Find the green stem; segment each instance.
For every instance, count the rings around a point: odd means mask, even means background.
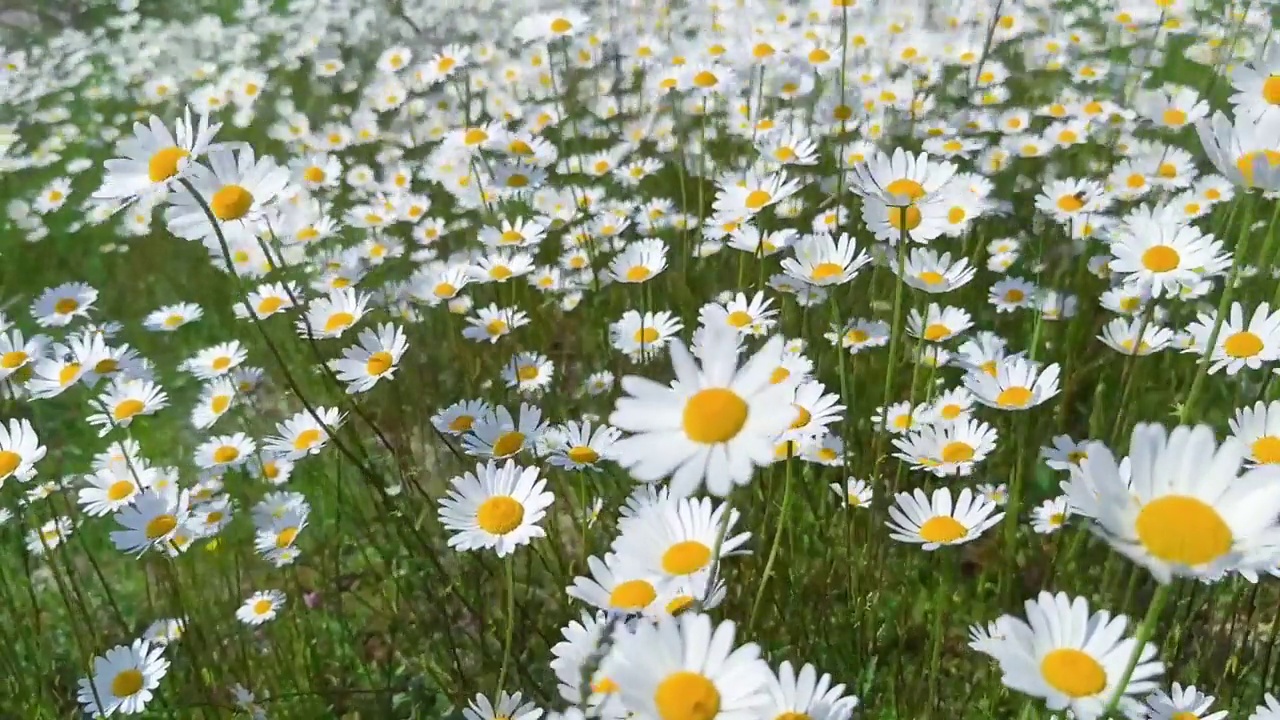
[[[1156,591],[1145,616],[1137,631],[1136,643],[1113,694],[1100,718],[1109,718],[1114,713],[1135,670],[1148,640],[1153,634],[1161,612],[1170,595],[1172,584],[1168,583],[1160,586]]]
[[[792,481],[794,458],[790,453],[786,462],[786,466],[781,511],[772,541],[771,547],[752,607],[747,626],[749,631],[753,626],[769,580],[776,559],[788,513],[791,496]]]
[[[506,611],[506,624],[502,659],[495,697],[495,703],[503,692],[510,659],[514,632],[515,609],[514,556],[510,555],[505,560],[505,578],[507,602]]]

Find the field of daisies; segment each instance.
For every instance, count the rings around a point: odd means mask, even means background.
[[[0,89],[0,719],[104,717],[488,720],[1280,720],[1280,503],[1280,46],[1274,0],[724,0],[439,2],[435,0],[87,0],[67,23],[5,30]]]

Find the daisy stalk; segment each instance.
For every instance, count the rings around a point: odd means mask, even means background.
[[[792,492],[792,484],[793,470],[795,458],[793,441],[788,441],[788,456],[785,462],[786,466],[784,476],[783,495],[779,518],[771,543],[771,547],[752,606],[747,625],[748,632],[753,627],[769,580],[771,576],[788,516]],[[730,517],[726,512],[725,517]]]
[[[1143,651],[1153,634],[1160,615],[1173,587],[1172,583],[1162,583],[1157,588],[1148,606],[1147,612],[1137,630],[1135,644],[1114,692],[1100,716],[1100,720],[1105,720],[1113,716],[1138,665]]]

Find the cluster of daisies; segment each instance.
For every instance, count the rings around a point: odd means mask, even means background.
[[[654,12],[506,4],[480,14],[449,14],[427,3],[356,4],[293,0],[285,14],[246,0],[234,26],[211,15],[168,25],[141,18],[127,1],[109,28],[61,35],[30,53],[0,53],[0,100],[30,109],[30,128],[0,127],[0,166],[10,171],[58,167],[58,174],[5,208],[11,227],[29,241],[100,228],[122,239],[99,249],[128,252],[130,238],[160,233],[200,247],[236,292],[237,329],[296,344],[340,393],[265,428],[247,422],[278,389],[235,338],[196,350],[169,373],[120,338],[129,329],[100,312],[98,289],[78,279],[43,289],[20,320],[0,314],[0,392],[9,403],[74,403],[105,446],[80,474],[49,481],[38,474],[49,432],[17,417],[0,423],[0,486],[20,487],[19,513],[56,493],[72,493],[76,512],[30,523],[25,546],[34,557],[56,551],[83,523],[106,519],[117,551],[175,556],[218,537],[247,508],[255,556],[274,569],[297,562],[311,506],[290,481],[348,449],[337,431],[410,360],[410,329],[444,316],[439,352],[499,358],[486,382],[428,417],[438,439],[477,464],[450,481],[437,511],[449,547],[507,558],[538,541],[561,504],[589,524],[607,509],[602,495],[557,497],[552,477],[626,475],[638,484],[616,511],[615,536],[565,590],[570,619],[551,653],[559,710],[540,708],[519,693],[476,697],[467,718],[848,719],[861,703],[838,679],[739,637],[735,623],[712,615],[733,589],[733,558],[753,551],[733,494],[776,466],[836,476],[829,488],[850,512],[884,511],[885,537],[932,551],[977,540],[998,524],[1053,534],[1074,518],[1161,583],[1280,576],[1280,400],[1238,408],[1221,442],[1210,426],[1138,424],[1121,459],[1101,441],[1057,435],[1038,454],[1061,477],[1060,494],[1035,505],[1020,482],[968,485],[1022,413],[1061,399],[1067,369],[1047,357],[1072,343],[1041,346],[1046,323],[1070,324],[1095,302],[1106,314],[1097,338],[1132,381],[1144,356],[1178,350],[1203,380],[1248,387],[1280,368],[1280,300],[1240,301],[1275,265],[1272,234],[1251,225],[1280,186],[1280,51],[1271,48],[1268,4],[1205,15],[1188,0],[1120,0],[1085,9],[1052,0],[702,3]],[[1164,669],[1149,631],[1061,592],[1028,600],[1024,617],[1007,615],[971,628],[971,648],[996,662],[1005,685],[1071,717],[1222,718],[1211,695],[1160,679]],[[77,697],[93,716],[140,713],[151,703],[187,621],[171,617],[95,659]],[[1212,89],[1147,82],[1178,39],[1184,59],[1226,75],[1231,115],[1211,111]],[[600,351],[560,367],[536,341],[544,325],[584,316]],[[874,447],[915,471],[905,491],[845,446],[852,426],[872,429]],[[140,327],[176,343],[207,311],[181,300],[149,312]],[[192,451],[159,460],[128,435],[133,423],[171,422]],[[234,616],[253,627],[289,611],[285,592],[267,588],[246,597]],[[884,397],[867,402],[847,389],[852,366],[888,356]],[[737,285],[683,307],[672,290],[736,265]],[[78,126],[66,105],[121,98],[139,109]],[[394,29],[431,20],[471,43],[400,42]],[[554,392],[612,411],[552,419],[542,409]],[[865,299],[867,275],[892,279],[893,297]],[[249,689],[234,688],[237,705],[257,717],[266,713]],[[1280,704],[1268,694],[1253,719],[1280,719]],[[913,365],[910,398],[892,374],[904,360]],[[236,502],[226,485],[247,480],[253,503]],[[189,410],[175,387],[199,385]],[[1005,338],[1009,327],[1032,328],[1029,341]],[[112,158],[96,164],[87,151],[110,145]],[[1029,72],[1055,80],[1031,93]],[[626,297],[619,313],[601,297]]]

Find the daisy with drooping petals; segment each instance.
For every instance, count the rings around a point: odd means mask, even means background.
[[[144,321],[144,326],[149,330],[160,332],[171,332],[202,317],[204,312],[199,305],[192,303],[178,303],[159,308],[148,315]]]
[[[896,456],[911,463],[917,468],[927,470],[940,477],[971,475],[975,465],[983,460],[995,447],[997,436],[996,429],[974,418],[964,421],[926,425],[901,437],[894,438],[893,443],[900,451]]]
[[[643,569],[638,563],[608,552],[602,559],[592,556],[587,558],[588,577],[578,576],[566,590],[566,594],[601,610],[625,614],[640,613],[650,617],[657,617],[663,614],[665,609],[658,601],[660,592],[665,590],[669,582],[664,575]]]
[[[908,286],[933,294],[945,293],[967,284],[976,275],[976,268],[970,265],[968,260],[961,256],[953,265],[951,253],[943,253],[940,257],[936,251],[926,248],[912,248],[905,261],[901,277]],[[899,273],[897,263],[892,263],[890,268],[895,274]]]
[[[1123,478],[1114,457],[1104,445],[1094,445],[1080,471],[1099,493],[1097,524],[1114,548],[1151,572],[1162,583],[1176,576],[1206,577],[1237,568],[1254,569],[1261,559],[1271,560],[1270,548],[1280,541],[1280,470],[1264,465],[1239,473],[1248,450],[1240,441],[1229,437],[1219,446],[1209,426],[1180,426],[1169,432],[1160,424],[1140,424],[1134,430],[1130,444],[1131,478]]]
[[[641,624],[633,634],[619,637],[615,650],[617,661],[611,668],[611,675],[618,687],[625,707],[645,717],[669,719],[685,718],[737,720],[756,717],[769,703],[770,670],[760,657],[760,648],[752,643],[734,649],[735,624],[728,620],[714,626],[708,615],[686,611],[678,616],[662,618],[654,624]]]
[[[613,549],[619,556],[638,563],[641,569],[673,580],[713,569],[724,557],[748,552],[740,548],[750,539],[750,533],[733,534],[734,528],[740,518],[739,513],[724,504],[717,505],[709,498],[686,498],[670,500],[629,519],[623,531],[614,542]]]
[[[120,509],[115,516],[118,523],[123,529],[110,532],[110,537],[116,548],[124,552],[142,554],[151,549],[171,543],[178,545],[177,537],[183,530],[190,516],[188,492],[172,493],[159,492],[154,486],[134,499],[133,503]]]
[[[1237,113],[1234,122],[1218,111],[1210,120],[1201,120],[1196,123],[1196,129],[1205,152],[1219,173],[1238,186],[1272,191],[1280,188],[1280,149],[1280,113],[1270,112],[1259,118],[1252,118]]]
[[[949,306],[941,307],[935,303],[930,303],[923,314],[913,308],[907,319],[907,331],[915,337],[931,342],[944,342],[966,331],[973,325],[971,315],[963,309]]]
[[[897,493],[894,505],[889,508],[891,520],[885,524],[892,530],[890,537],[900,542],[920,544],[925,551],[933,551],[945,545],[963,544],[975,539],[1002,519],[1006,513],[998,512],[995,504],[965,488],[960,491],[953,506],[950,488],[936,488],[930,498],[918,487],[913,493]]]
[[[563,426],[561,440],[553,447],[548,460],[552,465],[570,470],[582,470],[586,469],[599,470],[601,461],[612,457],[612,446],[622,434],[615,428],[602,424],[595,424],[585,421],[580,424],[575,421],[570,421]]]
[[[793,246],[794,257],[787,258],[782,261],[782,268],[787,275],[801,282],[818,286],[828,286],[846,283],[853,279],[861,268],[872,261],[867,251],[858,252],[855,240],[847,234],[843,234],[837,239],[825,233],[805,236]]]
[[[1051,711],[1070,710],[1078,720],[1098,720],[1112,697],[1120,693],[1119,710],[1127,717],[1137,717],[1142,705],[1132,696],[1155,689],[1154,678],[1163,671],[1162,663],[1156,658],[1157,647],[1149,643],[1144,644],[1138,657],[1138,663],[1124,688],[1118,685],[1136,648],[1137,641],[1132,638],[1121,639],[1128,621],[1123,615],[1113,617],[1108,611],[1098,611],[1090,615],[1085,598],[1070,598],[1064,593],[1041,592],[1037,599],[1026,601],[1027,620],[1005,615],[996,621],[1000,636],[992,636],[977,649],[996,660],[1003,674],[1002,682],[1009,688],[1044,700]]]
[[[169,661],[163,658],[164,645],[151,643],[139,638],[128,646],[116,646],[103,655],[94,659],[92,676],[79,679],[77,700],[90,717],[107,717],[114,714],[129,715],[144,712],[169,667]]]
[[[546,479],[539,479],[537,467],[524,468],[509,459],[503,467],[492,461],[485,465],[477,465],[475,473],[469,472],[452,480],[448,496],[440,501],[439,517],[445,528],[453,533],[448,540],[448,546],[460,550],[493,549],[499,557],[506,557],[517,548],[545,535],[545,531],[538,525],[555,498],[551,493],[545,491]]]
[[[735,486],[749,483],[754,468],[772,463],[773,441],[795,418],[775,410],[789,404],[793,388],[789,382],[770,383],[771,373],[782,362],[783,338],[775,337],[745,363],[738,368],[738,336],[725,327],[707,327],[701,337],[700,367],[681,341],[672,339],[670,353],[677,380],[667,387],[643,377],[627,376],[621,382],[626,395],[618,400],[608,422],[631,435],[615,444],[617,461],[641,482],[652,482],[671,475],[671,490],[677,496],[688,496],[705,482],[709,491],[722,498]]]
[[[303,318],[297,321],[298,331],[301,337],[330,338],[339,337],[360,320],[366,312],[370,298],[368,294],[359,292],[355,288],[348,287],[334,290],[326,297],[319,298],[310,304]]]
[[[897,148],[890,157],[881,151],[867,161],[852,168],[849,189],[864,198],[875,197],[887,205],[903,207],[915,204],[939,192],[953,177],[957,168],[954,164],[933,162],[927,153],[913,154]]]
[[[91,415],[86,419],[89,424],[99,427],[99,436],[103,437],[116,427],[128,427],[136,417],[150,415],[168,406],[168,395],[157,385],[149,380],[115,377],[110,386],[96,401],[103,412]]]

